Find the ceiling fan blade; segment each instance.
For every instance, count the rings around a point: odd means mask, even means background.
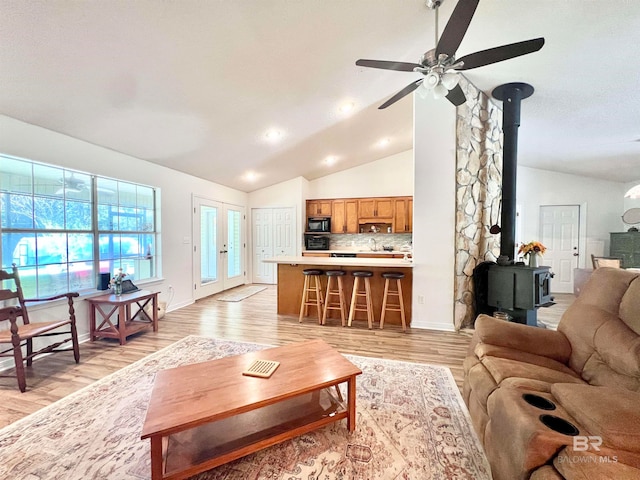
[[[413,72],[415,67],[422,68],[424,67],[420,64],[414,63],[388,61],[374,60],[360,59],[356,61],[356,65],[359,66],[382,69],[401,71]]]
[[[441,35],[436,47],[436,60],[441,54],[445,54],[449,57],[453,57],[459,46],[468,28],[480,0],[459,0]]]
[[[450,90],[446,97],[451,103],[457,107],[465,103],[466,101],[466,97],[462,89],[458,83],[452,90]]]
[[[381,105],[377,109],[382,109],[386,108],[399,100],[413,91],[418,88],[423,79],[422,78],[408,85],[394,95]]]
[[[505,45],[481,51],[467,55],[457,60],[457,62],[463,62],[462,66],[454,69],[459,70],[467,70],[495,63],[531,53],[535,52],[541,49],[545,42],[544,38],[537,38],[531,40]]]

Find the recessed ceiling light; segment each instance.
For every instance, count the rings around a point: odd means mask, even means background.
[[[341,104],[339,108],[339,112],[343,114],[347,114],[353,111],[355,104],[352,102],[346,102],[342,104]]]
[[[276,142],[280,140],[283,136],[283,132],[277,129],[273,128],[268,130],[267,130],[264,135],[264,136],[268,141],[272,142]]]
[[[325,158],[324,163],[328,166],[330,166],[336,163],[338,159],[337,156],[333,155],[330,155]]]
[[[253,171],[249,171],[244,174],[244,178],[246,181],[253,182],[257,180],[258,176],[258,174],[257,173]]]

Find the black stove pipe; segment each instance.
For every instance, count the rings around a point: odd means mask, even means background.
[[[517,163],[518,129],[520,125],[520,114],[521,100],[527,98],[533,94],[534,90],[530,84],[516,82],[502,85],[494,89],[492,93],[493,97],[503,102],[503,156],[502,189],[501,235],[500,250],[500,256],[506,256],[509,260],[513,260],[515,252],[516,199]]]

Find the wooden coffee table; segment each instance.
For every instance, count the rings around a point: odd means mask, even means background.
[[[141,435],[142,439],[150,438],[152,479],[183,479],[344,418],[349,431],[355,430],[356,376],[363,372],[322,340],[313,340],[161,371],[157,373]],[[255,360],[273,360],[281,363],[270,378],[251,377],[242,374]],[[338,389],[331,388],[347,381],[347,403],[343,402]]]

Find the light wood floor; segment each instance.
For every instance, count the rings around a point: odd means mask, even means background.
[[[60,399],[67,395],[188,335],[197,335],[274,345],[280,345],[305,339],[321,338],[343,353],[442,365],[450,368],[458,385],[462,386],[463,374],[462,365],[471,337],[472,331],[456,333],[410,329],[405,333],[393,326],[368,331],[366,321],[354,322],[351,328],[340,327],[339,320],[328,320],[326,326],[319,326],[313,317],[299,325],[297,317],[281,316],[276,314],[276,286],[269,286],[266,290],[240,302],[218,302],[214,296],[197,302],[193,305],[168,313],[160,322],[158,332],[147,331],[128,338],[127,345],[121,346],[115,340],[101,340],[81,344],[81,362],[76,366],[70,353],[57,354],[35,361],[33,366],[27,369],[27,391],[20,394],[15,378],[0,378],[0,428]],[[573,295],[559,296],[557,306],[540,310],[539,318],[559,319]]]

